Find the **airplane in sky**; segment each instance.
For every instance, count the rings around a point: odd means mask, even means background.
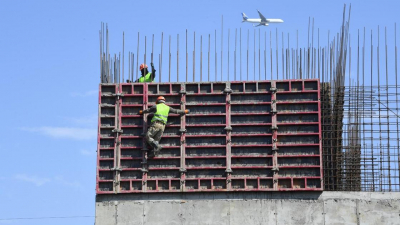
[[[266,18],[261,14],[259,10],[257,10],[259,14],[260,19],[249,19],[246,15],[245,13],[242,13],[243,18],[242,22],[259,23],[257,26],[254,25],[252,25],[256,27],[261,26],[268,26],[270,22],[271,23],[281,23],[285,22],[281,19],[268,19]]]

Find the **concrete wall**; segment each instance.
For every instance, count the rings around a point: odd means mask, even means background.
[[[231,225],[254,224],[322,224],[326,225],[331,224],[400,224],[400,193],[360,192],[287,192],[280,193],[274,192],[244,193],[215,193],[141,194],[97,195],[96,200],[96,225],[171,224],[191,224],[195,225],[202,224]]]

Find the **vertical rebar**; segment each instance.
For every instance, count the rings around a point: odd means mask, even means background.
[[[234,81],[235,81],[237,80],[236,75],[236,61],[237,45],[237,29],[235,29],[235,43],[234,58]]]
[[[136,61],[137,65],[136,67],[137,69],[135,81],[136,80],[138,79],[139,67],[139,63],[138,65],[139,59],[139,42],[140,34],[138,31],[138,35],[137,50],[137,56],[136,54],[137,59]]]
[[[281,56],[282,60],[282,79],[285,79],[284,75],[285,77],[284,62],[284,34],[282,31],[282,44],[281,48],[282,52],[281,50],[282,58]]]
[[[221,81],[223,81],[223,16],[222,14],[221,27]]]
[[[374,145],[373,132],[374,134],[373,127],[374,129],[373,122],[373,112],[374,111],[370,110],[370,121],[371,121],[370,125],[371,145],[371,153],[372,169],[372,188],[375,192],[375,178],[374,153]],[[370,49],[371,47],[370,64],[370,79],[371,77],[370,86],[371,84],[370,93],[371,93],[370,102],[371,108],[373,105],[373,94],[372,96],[373,90],[373,34],[371,29],[371,42]]]
[[[177,82],[179,82],[179,34],[177,34]]]
[[[278,53],[278,30],[276,27],[276,69],[277,75],[276,73],[277,77],[277,81],[279,78],[279,70],[278,66],[279,68],[278,64],[279,60]]]
[[[379,130],[379,163],[380,167],[379,184],[379,190],[382,191],[383,187],[383,172],[382,170],[383,162],[382,139],[382,134],[381,111],[380,96],[381,96],[380,91],[380,59],[379,55],[380,51],[380,38],[379,25],[378,27],[378,31],[377,53],[377,74],[378,94],[378,110]]]
[[[193,80],[191,81],[195,82],[195,49],[196,49],[195,45],[196,47],[195,42],[195,38],[196,36],[194,31],[194,37],[193,35],[194,39],[194,41],[193,50],[194,48],[193,53]]]
[[[216,46],[217,41],[216,30],[215,31],[215,36],[214,40],[215,44],[214,43],[215,55],[215,81],[217,81],[217,76],[218,78],[217,73],[217,64],[218,66],[217,61],[217,44]]]
[[[266,51],[267,41],[266,36],[266,32],[265,30],[264,39],[264,74],[265,72],[264,76],[264,80],[267,80],[267,70],[266,63],[267,65],[266,58]]]
[[[396,114],[399,115],[398,96],[398,69],[397,64],[398,66],[397,53],[397,25],[395,22],[395,30],[394,34],[395,50],[394,55],[395,53],[395,78],[396,82],[395,86],[396,94],[395,92],[396,98]],[[397,169],[398,175],[399,187],[400,189],[400,146],[399,127],[399,116],[396,116],[396,126],[397,130],[396,135],[397,133],[397,154],[398,160],[397,158],[398,164],[398,171]]]
[[[208,36],[208,77],[207,81],[210,81],[210,33]]]
[[[259,33],[259,40],[258,45],[259,43],[258,55],[259,57],[258,58],[259,72],[259,76],[258,80],[261,80],[261,70],[260,72],[261,65],[261,61],[259,60],[261,60],[260,56],[261,58],[260,53],[260,42],[261,44],[260,37],[260,29],[258,29]]]
[[[168,78],[168,82],[171,82],[171,35],[169,35],[169,55],[168,53],[169,57],[169,66],[168,71],[169,71],[168,75],[169,74]]]
[[[227,57],[227,78],[229,82],[230,80],[230,29],[228,29],[228,42]]]
[[[387,43],[387,29],[385,26],[385,57],[386,77],[386,108],[387,128],[387,150],[388,170],[388,178],[389,192],[391,192],[392,191],[391,186],[391,172],[390,174],[391,168],[390,148],[390,141],[389,136],[390,138],[389,132],[390,128],[389,124],[390,124],[389,118],[389,114],[390,112],[388,106],[389,108],[389,87],[388,80],[389,82],[388,75],[388,62]]]
[[[159,69],[159,82],[161,82],[162,73],[163,63],[162,64],[163,56],[163,33],[162,31],[161,38],[161,52],[160,56]]]
[[[144,55],[144,64],[146,64],[147,52],[147,36],[145,36],[145,42],[144,46],[145,50]]]
[[[254,46],[253,50],[254,49],[253,64],[253,76],[255,81],[256,79],[256,30],[254,30]]]
[[[154,63],[153,55],[154,53],[154,33],[152,36],[152,43],[151,58],[151,63]]]
[[[272,51],[272,31],[270,31],[270,63],[271,67],[270,65],[271,69],[271,80],[273,80],[273,68],[272,64],[273,66]]]
[[[188,48],[187,33],[187,28],[186,30],[186,37],[185,41],[186,49],[186,77],[185,82],[188,82]]]
[[[240,36],[239,34],[240,38],[240,42],[239,40],[240,46],[240,80],[242,80],[242,36],[241,27],[240,30]]]
[[[248,29],[247,38],[247,68],[246,66],[247,70],[247,79],[246,79],[248,82],[249,78],[249,31]]]
[[[202,34],[200,37],[200,82],[202,82],[202,58],[203,60],[202,51]]]
[[[124,31],[123,33],[123,43],[122,56],[123,60],[122,58],[122,81],[124,84]]]

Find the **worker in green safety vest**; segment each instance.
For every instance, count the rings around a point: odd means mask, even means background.
[[[138,82],[142,82],[140,83],[147,82],[153,82],[156,75],[153,63],[151,63],[152,71],[153,72],[149,72],[148,70],[148,66],[146,64],[142,64],[140,65],[141,77],[135,81]]]
[[[144,110],[140,110],[138,114],[155,113],[151,121],[151,125],[148,130],[146,134],[146,140],[149,145],[154,148],[152,150],[148,155],[148,157],[152,157],[157,156],[162,148],[159,143],[161,139],[163,133],[168,120],[168,115],[172,113],[174,114],[178,114],[182,115],[186,114],[190,112],[188,109],[184,110],[178,110],[170,107],[165,104],[166,99],[162,96],[159,96],[156,101],[156,105],[152,106],[152,107]]]

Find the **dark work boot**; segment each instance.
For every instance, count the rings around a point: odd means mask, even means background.
[[[154,150],[150,150],[147,155],[149,157],[147,158],[152,158],[156,156],[154,152]]]

